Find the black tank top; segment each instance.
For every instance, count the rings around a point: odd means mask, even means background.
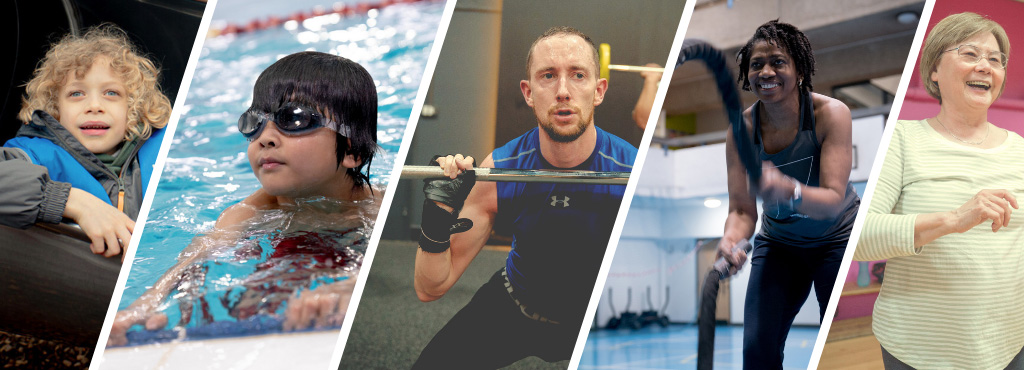
[[[843,203],[839,206],[843,209],[835,218],[819,220],[812,219],[790,208],[789,202],[763,202],[762,226],[757,239],[762,242],[773,242],[802,247],[811,247],[827,245],[844,244],[848,241],[860,202],[860,198],[848,182]],[[813,101],[809,93],[802,93],[800,103],[800,128],[791,144],[777,153],[769,154],[765,152],[761,135],[759,113],[761,101],[754,103],[751,116],[755,137],[754,141],[761,161],[771,161],[784,174],[796,179],[806,186],[818,187],[820,183],[821,146],[816,136]]]

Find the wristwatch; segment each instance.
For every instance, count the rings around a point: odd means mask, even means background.
[[[795,210],[799,206],[802,199],[802,190],[803,184],[795,178],[790,178],[794,185],[794,188],[792,196],[790,200],[790,208]]]

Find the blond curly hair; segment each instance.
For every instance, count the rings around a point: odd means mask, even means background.
[[[152,61],[141,55],[130,41],[124,31],[114,25],[104,24],[89,29],[84,35],[78,36],[69,34],[53,45],[35,69],[32,79],[26,84],[26,94],[22,99],[22,107],[17,117],[24,122],[30,122],[33,112],[41,109],[60,121],[58,102],[60,91],[69,80],[69,73],[73,73],[81,80],[92,66],[97,57],[104,56],[110,59],[110,69],[122,79],[126,89],[128,125],[125,140],[130,140],[134,137],[145,139],[151,135],[153,130],[166,126],[171,110],[170,101],[158,87],[159,70]]]

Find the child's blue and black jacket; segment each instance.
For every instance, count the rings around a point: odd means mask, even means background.
[[[16,137],[6,142],[0,152],[0,224],[21,228],[26,228],[37,222],[60,223],[70,189],[74,187],[90,193],[116,207],[123,192],[121,209],[132,219],[137,219],[141,205],[165,131],[157,128],[144,143],[135,147],[134,152],[122,167],[119,174],[115,174],[77,140],[52,116],[42,111],[35,111],[31,121],[20,128]]]

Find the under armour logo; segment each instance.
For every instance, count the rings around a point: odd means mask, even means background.
[[[565,199],[560,199],[559,200],[557,196],[551,196],[551,201],[550,205],[554,207],[557,207],[559,203],[561,204],[563,208],[568,207],[569,207],[569,203],[568,202],[570,198],[568,196],[562,197]]]

